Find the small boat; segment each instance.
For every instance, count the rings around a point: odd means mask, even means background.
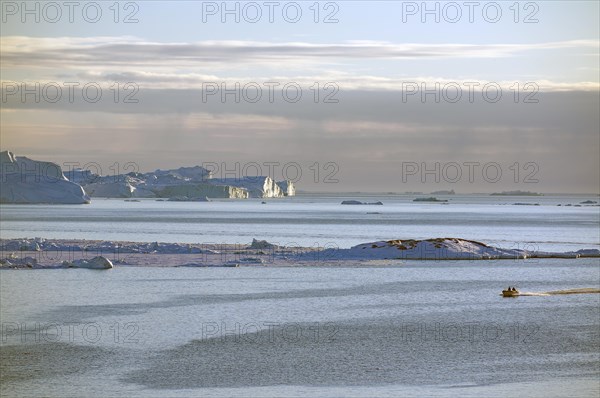
[[[502,296],[505,297],[515,297],[519,296],[520,292],[515,288],[510,288],[510,287],[506,290],[502,290]]]

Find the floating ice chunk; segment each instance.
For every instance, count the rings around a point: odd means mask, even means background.
[[[85,259],[75,260],[71,262],[66,262],[68,261],[62,262],[64,266],[75,268],[100,269],[110,269],[114,267],[112,262],[108,259],[102,256],[97,256],[89,260]]]

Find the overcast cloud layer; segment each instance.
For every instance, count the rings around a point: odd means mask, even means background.
[[[318,27],[302,35],[303,27],[288,33],[289,26],[266,26],[249,37],[245,25],[233,25],[217,39],[213,35],[174,33],[180,30],[166,21],[154,29],[168,31],[169,38],[158,39],[155,30],[114,28],[102,32],[60,34],[60,25],[51,36],[47,26],[40,26],[46,35],[26,35],[20,25],[7,25],[9,34],[1,36],[2,66],[2,149],[37,158],[65,162],[97,162],[108,175],[111,164],[134,162],[140,171],[217,161],[232,169],[236,163],[295,162],[303,169],[298,181],[299,189],[327,191],[425,191],[448,188],[463,192],[489,192],[518,189],[549,192],[596,192],[600,191],[599,42],[596,17],[579,22],[588,28],[557,35],[558,26],[535,25],[538,31],[518,39],[513,32],[490,31],[487,25],[464,26],[452,36],[446,25],[434,25],[424,34],[382,39],[376,32],[387,29],[376,21],[364,22],[372,30],[364,34],[354,26]],[[504,176],[495,182],[478,172],[471,181],[465,176],[454,182],[440,172],[449,164],[499,164]],[[403,178],[402,171],[407,164],[440,169],[439,180],[429,173],[423,184],[420,173]],[[85,101],[100,86],[103,97]],[[316,179],[313,169],[316,161],[322,173]],[[482,35],[462,35],[467,28]],[[385,14],[385,3],[380,3],[378,12]],[[224,96],[221,89],[238,89]],[[279,168],[274,178],[286,177]],[[93,91],[82,92],[87,83]],[[332,34],[334,27],[344,34]],[[294,96],[299,87],[303,96]]]

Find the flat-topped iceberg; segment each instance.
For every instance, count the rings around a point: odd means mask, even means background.
[[[90,202],[90,198],[79,184],[69,181],[64,175],[60,166],[54,163],[33,160],[26,157],[17,157],[9,151],[2,151],[0,155],[1,178],[0,185],[0,203],[35,204],[85,204]]]

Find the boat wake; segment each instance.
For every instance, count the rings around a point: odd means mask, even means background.
[[[516,296],[547,296],[558,295],[577,294],[581,294],[600,293],[600,288],[577,288],[575,289],[569,289],[552,291],[544,292],[519,292]]]
[[[540,292],[521,292],[517,295],[520,296],[548,296],[551,294]]]
[[[600,289],[598,288],[581,288],[577,289],[571,289],[552,291],[546,292],[547,295],[553,295],[572,294],[577,294],[596,293],[600,293]]]

